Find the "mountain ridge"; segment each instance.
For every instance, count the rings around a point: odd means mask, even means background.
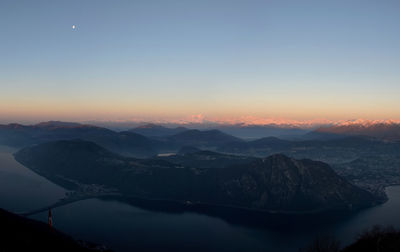
[[[299,212],[322,211],[332,209],[356,209],[371,206],[381,202],[368,192],[352,185],[338,175],[326,164],[309,160],[296,160],[280,154],[264,158],[252,159],[248,162],[228,166],[222,169],[196,167],[195,165],[187,166],[169,161],[156,159],[134,159],[116,155],[93,143],[85,141],[57,141],[38,145],[24,149],[16,153],[15,157],[17,161],[50,179],[60,176],[87,184],[101,184],[117,189],[125,195],[153,199],[177,200],[184,202],[189,201],[195,204],[223,205],[272,212]]]
[[[350,135],[352,136],[357,135],[373,137],[385,140],[389,140],[400,141],[400,124],[393,122],[378,122],[374,123],[368,122],[365,123],[340,124],[336,125],[321,127],[313,131],[317,133],[322,133],[335,134],[339,136],[342,135]]]
[[[138,133],[139,134],[150,137],[162,137],[174,135],[184,131],[188,130],[187,128],[180,126],[181,127],[172,128],[164,127],[164,126],[151,123],[147,123],[134,128],[127,130],[130,132]]]

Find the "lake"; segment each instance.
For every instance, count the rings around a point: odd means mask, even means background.
[[[66,190],[59,186],[38,175],[22,165],[16,162],[12,154],[17,150],[8,147],[0,146],[0,207],[13,212],[23,212],[36,209],[50,204],[65,196]]]
[[[255,225],[240,221],[230,221],[217,217],[199,213],[189,212],[166,212],[144,209],[116,200],[91,199],[75,202],[52,210],[54,224],[56,228],[78,239],[86,240],[106,245],[115,251],[205,251],[296,251],[313,240],[317,234],[331,234],[339,238],[344,245],[353,241],[359,232],[376,224],[400,227],[400,186],[387,187],[389,201],[384,204],[355,213],[350,216],[341,217],[333,216],[325,216],[326,219],[317,219],[313,221],[305,221],[300,216],[298,220],[283,220],[281,225]],[[67,191],[33,172],[16,162],[11,153],[16,150],[0,147],[0,207],[15,212],[27,211],[46,206],[62,198]],[[30,217],[37,220],[47,222],[47,213],[45,212]]]

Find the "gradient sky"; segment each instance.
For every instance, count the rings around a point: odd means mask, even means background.
[[[371,119],[400,119],[400,1],[337,0],[291,1],[180,0],[139,1],[97,0],[58,1],[0,0],[0,122],[54,120],[118,120],[153,119],[174,120],[178,118],[204,118],[212,120],[229,120],[233,118],[273,118],[297,120],[326,119],[333,120],[358,118]]]

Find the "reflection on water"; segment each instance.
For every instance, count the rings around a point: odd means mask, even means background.
[[[1,146],[0,147],[0,207],[15,212],[23,212],[39,208],[52,203],[63,197],[64,197],[66,190],[54,184],[33,172],[17,162],[11,154],[17,150]]]
[[[359,232],[375,224],[400,226],[400,218],[397,214],[400,204],[400,185],[386,189],[390,200],[383,205],[362,211],[338,222],[326,222],[326,224],[317,225],[313,224],[293,227],[287,221],[279,228],[247,227],[243,225],[232,224],[218,218],[196,213],[187,212],[179,213],[168,213],[141,209],[118,201],[93,199],[78,202],[55,209],[53,213],[56,227],[76,237],[105,244],[118,251],[126,251],[146,249],[146,251],[165,251],[166,249],[176,251],[294,251],[310,242],[317,234],[332,234],[339,238],[344,245],[352,241]],[[46,213],[42,213],[32,217],[44,221],[46,220]]]
[[[155,209],[139,207],[116,200],[110,200],[91,199],[77,202],[53,209],[53,218],[55,227],[77,238],[107,245],[115,251],[130,251],[134,250],[159,251],[288,251],[294,251],[307,244],[318,234],[327,233],[335,235],[345,244],[351,242],[358,233],[366,228],[376,224],[400,226],[400,217],[397,213],[400,208],[400,185],[387,188],[389,201],[382,205],[361,211],[353,215],[339,218],[335,216],[324,216],[325,220],[320,218],[313,221],[300,217],[296,220],[290,218],[275,220],[274,225],[267,223],[260,225],[251,225],[245,221],[252,218],[234,219],[239,217],[233,215],[228,218],[224,219],[199,213],[179,211],[175,212],[163,212]],[[37,175],[15,161],[11,154],[13,150],[0,148],[0,207],[16,212],[31,210],[51,204],[63,197],[66,191],[58,186]],[[44,212],[31,217],[43,221],[47,221],[47,213]]]
[[[360,212],[353,217],[342,223],[339,223],[334,227],[338,237],[340,237],[342,241],[349,243],[362,231],[374,225],[391,225],[395,227],[400,228],[400,217],[399,213],[400,207],[400,186],[392,186],[385,189],[389,199],[386,203],[372,208],[366,209]]]

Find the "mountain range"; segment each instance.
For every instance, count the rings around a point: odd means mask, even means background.
[[[75,123],[71,123],[51,121],[27,126],[18,124],[0,125],[0,144],[7,145],[14,147],[20,148],[35,144],[58,140],[77,139],[83,139],[94,142],[112,151],[126,155],[141,156],[148,156],[155,155],[161,146],[160,142],[132,132],[117,132],[104,128],[94,126]]]
[[[302,136],[291,140],[278,138],[270,136],[253,140],[245,140],[228,134],[219,130],[202,130],[177,128],[167,129],[148,124],[142,128],[153,132],[153,128],[160,129],[158,136],[146,136],[130,131],[118,132],[96,126],[74,123],[52,121],[33,125],[22,125],[18,124],[0,125],[0,144],[20,148],[26,147],[51,141],[79,139],[92,142],[104,148],[120,155],[139,158],[150,158],[157,155],[166,156],[176,153],[182,154],[203,151],[212,151],[222,153],[228,157],[224,159],[229,164],[230,156],[249,156],[261,158],[276,154],[281,154],[298,159],[306,158],[330,164],[337,172],[353,183],[379,195],[384,194],[384,186],[400,183],[400,171],[399,167],[400,153],[400,142],[372,134],[372,129],[384,131],[383,129],[391,129],[394,133],[398,126],[394,123],[387,123],[383,125],[376,123],[362,123],[363,126],[354,126],[358,123],[342,124],[340,129],[369,129],[367,130],[343,134],[344,130],[328,132],[325,128],[317,129]],[[185,159],[179,158],[181,164],[192,164],[196,162],[207,167],[214,163],[210,160],[205,163],[199,153]],[[161,135],[161,131],[167,132],[166,135]],[[171,133],[176,130],[181,131],[175,134]],[[216,158],[210,155],[206,158]]]
[[[136,197],[148,199],[158,199],[199,204],[229,206],[261,211],[293,213],[332,210],[357,209],[378,204],[381,200],[370,193],[351,184],[335,173],[329,165],[307,159],[297,160],[280,154],[262,158],[247,158],[207,152],[186,154],[182,157],[162,159],[158,158],[140,159],[124,157],[113,153],[92,142],[76,140],[50,142],[22,149],[14,155],[16,160],[40,174],[56,182],[63,180],[70,182],[75,181],[85,184],[98,184],[117,189],[126,197]],[[185,155],[195,155],[193,159]],[[208,166],[206,160],[211,160]],[[199,164],[196,160],[202,160]],[[188,158],[193,161],[187,162]]]
[[[152,125],[148,125],[141,129],[153,131],[154,127],[158,133],[162,131],[168,133],[151,137],[142,135],[131,131],[116,132],[108,129],[94,126],[74,123],[54,122],[48,122],[27,126],[18,124],[0,125],[0,144],[21,148],[50,141],[80,139],[93,142],[109,150],[122,155],[134,157],[149,157],[164,153],[176,153],[183,147],[190,147],[199,149],[216,151],[231,154],[264,157],[272,154],[281,153],[297,158],[309,158],[326,162],[332,164],[348,162],[364,156],[386,154],[398,154],[398,141],[389,141],[375,137],[362,135],[363,132],[371,132],[371,126],[365,131],[360,130],[359,133],[344,134],[343,127],[360,128],[365,130],[365,127],[351,125],[347,126],[341,126],[340,131],[328,131],[328,128],[320,128],[310,133],[306,133],[303,139],[287,140],[274,137],[265,137],[249,141],[244,140],[225,133],[219,130],[202,130],[178,128],[169,129]],[[376,124],[375,128],[382,130],[389,129],[395,132],[398,124],[384,126]],[[315,139],[309,138],[310,134],[314,134]],[[176,131],[180,132],[171,134]]]
[[[353,120],[331,121],[326,120],[305,122],[300,122],[274,123],[272,122],[264,124],[234,123],[202,122],[204,123],[171,123],[165,122],[157,124],[153,123],[127,122],[90,122],[90,124],[112,129],[118,131],[123,131],[132,130],[136,133],[149,136],[160,136],[178,132],[181,128],[190,129],[197,129],[204,130],[217,129],[225,133],[244,139],[255,139],[270,136],[288,139],[293,139],[300,138],[304,135],[311,132],[323,132],[327,131],[335,134],[350,133],[357,135],[366,135],[380,137],[387,137],[387,132],[392,131],[390,135],[394,134],[398,140],[398,128],[400,124],[399,120],[360,120]]]
[[[149,137],[162,137],[174,135],[188,130],[187,128],[183,127],[170,128],[159,125],[148,123],[129,130],[128,131],[143,135]]]
[[[341,136],[339,135],[352,136],[367,136],[385,140],[394,141],[400,141],[400,124],[391,122],[387,123],[381,122],[375,123],[363,123],[347,124],[343,124],[328,126],[321,127],[315,130],[314,133],[318,133],[336,135]]]

